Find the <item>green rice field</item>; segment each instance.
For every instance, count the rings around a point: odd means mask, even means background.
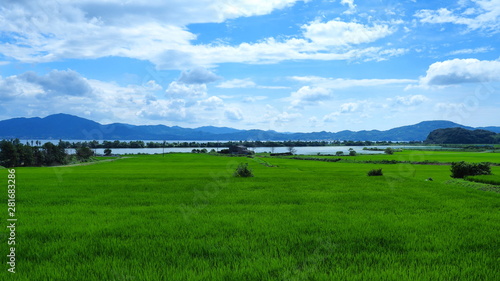
[[[496,280],[500,274],[500,197],[499,188],[450,178],[450,165],[378,164],[347,162],[329,162],[267,157],[230,157],[202,154],[168,154],[162,155],[139,155],[82,166],[27,168],[16,168],[16,274],[8,272],[7,257],[9,253],[6,203],[2,212],[2,241],[0,245],[3,267],[0,280],[229,280]],[[460,161],[500,163],[500,153],[404,151],[389,155],[362,155],[342,158],[361,161],[382,159],[414,162],[433,161],[445,163]],[[238,163],[248,163],[255,176],[248,178],[234,178],[233,173]],[[367,177],[367,171],[382,167],[383,176]],[[9,170],[0,168],[0,178],[6,184]],[[493,175],[500,175],[500,166],[492,166]],[[7,202],[6,185],[1,195],[2,201]]]

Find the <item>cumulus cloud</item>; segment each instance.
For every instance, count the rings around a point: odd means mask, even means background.
[[[295,113],[283,112],[275,115],[270,119],[269,120],[279,126],[283,126],[300,118],[304,116],[303,115],[299,113]]]
[[[429,66],[425,77],[420,78],[420,86],[442,86],[467,83],[490,82],[500,81],[500,61],[483,61],[476,59],[454,59],[441,62],[436,62]]]
[[[55,70],[44,75],[29,72],[4,78],[0,77],[0,99],[4,109],[4,113],[8,116],[43,116],[56,113],[67,112],[81,116],[85,116],[97,120],[107,120],[127,122],[133,122],[137,117],[135,113],[143,106],[155,103],[157,99],[153,94],[157,88],[154,84],[150,83],[148,87],[139,85],[131,85],[123,87],[113,83],[84,78],[79,73],[69,70],[63,71]]]
[[[410,95],[408,96],[398,96],[395,98],[395,102],[398,104],[406,106],[413,106],[418,105],[429,100],[428,98],[422,95]]]
[[[43,100],[49,101],[57,97],[91,98],[95,96],[94,90],[88,80],[75,71],[69,70],[64,71],[54,70],[44,75],[39,75],[34,72],[29,72],[4,78],[0,77],[0,101],[5,102],[20,99],[30,99],[26,106],[30,107],[35,101],[39,102]]]
[[[324,116],[323,115],[322,121],[328,123],[332,123],[337,121],[340,114],[339,112],[333,112],[328,114]]]
[[[54,71],[43,75],[39,75],[30,72],[6,77],[0,77],[0,103],[2,107],[0,111],[0,118],[9,118],[13,116],[44,116],[55,113],[66,112],[105,123],[120,122],[135,124],[155,124],[159,123],[171,125],[176,125],[214,118],[221,121],[225,115],[228,120],[243,120],[243,112],[234,105],[229,106],[226,111],[224,101],[218,96],[206,96],[207,89],[205,84],[184,84],[173,81],[167,90],[167,95],[161,94],[161,87],[152,80],[142,85],[133,84],[125,86],[121,86],[116,83],[84,78],[79,73],[72,71]]]
[[[297,91],[292,93],[290,97],[291,103],[292,108],[301,109],[305,106],[311,106],[320,104],[323,101],[331,99],[331,93],[328,89],[320,87],[316,87],[304,86]]]
[[[13,76],[5,78],[0,77],[0,101],[3,103],[14,99],[19,96],[23,95],[29,92],[33,92],[34,89],[36,93],[41,92],[37,88],[33,89],[33,87],[27,83],[23,83],[17,76]]]
[[[63,95],[76,96],[86,96],[92,94],[92,89],[87,80],[78,73],[74,71],[70,70],[61,71],[57,70],[53,70],[47,74],[41,76],[33,72],[27,72],[18,76],[18,78],[32,84],[40,86],[44,90],[45,94],[59,96]]]
[[[173,99],[169,100],[160,100],[152,101],[142,107],[137,114],[140,117],[149,119],[153,120],[174,121],[184,121],[188,119],[188,113],[186,109],[186,104],[184,100],[180,99]]]
[[[212,96],[204,100],[199,101],[198,104],[200,105],[206,110],[212,111],[224,106],[224,103],[222,99],[216,96]]]
[[[354,103],[350,102],[352,103],[345,103],[341,105],[340,109],[340,113],[345,113],[354,112],[358,110],[359,106],[359,104],[358,103]]]
[[[240,121],[244,120],[242,111],[238,108],[234,107],[228,107],[230,108],[226,108],[224,112],[225,117],[230,121]]]
[[[394,31],[390,29],[388,25],[379,25],[367,26],[362,24],[351,22],[344,22],[336,20],[330,20],[332,21],[324,22],[316,21],[301,27],[305,30],[303,35],[315,43],[326,46],[335,46],[366,43],[372,42],[392,34]]]
[[[221,79],[221,77],[203,67],[198,67],[188,71],[184,71],[182,72],[180,78],[179,76],[178,82],[180,82],[186,84],[204,84],[214,82],[220,79]]]
[[[204,84],[186,84],[175,82],[171,82],[166,90],[166,96],[174,98],[188,98],[192,99],[205,97],[207,94],[207,86]]]
[[[143,87],[144,87],[151,90],[155,91],[157,90],[161,90],[163,89],[161,85],[157,84],[156,81],[152,80],[150,80],[144,84]]]

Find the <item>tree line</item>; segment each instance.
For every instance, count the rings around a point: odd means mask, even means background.
[[[94,154],[94,152],[87,146],[82,146],[75,148],[76,152],[74,155],[70,155],[66,152],[66,148],[63,141],[61,141],[56,145],[50,142],[43,143],[36,141],[36,145],[32,145],[29,141],[25,144],[21,143],[18,138],[12,140],[4,140],[0,141],[0,166],[8,168],[13,167],[46,166],[65,165],[74,162],[82,162],[89,161]]]
[[[240,145],[247,147],[295,147],[318,146],[361,146],[384,145],[393,145],[394,143],[390,141],[353,141],[349,140],[345,141],[302,141],[298,140],[280,141],[244,141],[210,142],[169,142],[165,141],[161,142],[157,142],[151,141],[147,142],[138,140],[136,141],[121,141],[117,140],[113,141],[107,141],[107,140],[100,142],[96,140],[90,141],[76,142],[60,141],[60,144],[65,148],[71,148],[88,147],[92,149],[101,148],[99,149],[114,148],[184,148],[225,147],[230,147]],[[407,144],[421,144],[422,142],[415,141],[417,142],[404,143]]]

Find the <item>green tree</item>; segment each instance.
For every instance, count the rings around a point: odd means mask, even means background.
[[[84,146],[81,147],[76,149],[76,155],[78,160],[81,161],[88,161],[94,155],[94,151],[88,147]]]
[[[59,165],[66,164],[67,162],[67,155],[66,153],[63,145],[59,145],[57,146],[50,142],[48,142],[42,145],[43,163],[43,164],[48,166],[55,165]]]
[[[386,154],[390,155],[394,154],[394,149],[393,149],[389,147],[385,149],[384,152]]]
[[[44,163],[44,156],[42,151],[37,147],[33,147],[33,166],[42,166]]]
[[[26,166],[33,166],[34,164],[34,159],[33,148],[28,144],[24,145],[19,143],[16,147],[19,157],[19,165]]]
[[[12,141],[2,140],[0,143],[0,165],[6,167],[6,168],[15,167],[19,165],[19,155],[15,146]]]

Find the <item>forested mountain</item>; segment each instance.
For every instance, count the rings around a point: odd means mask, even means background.
[[[492,144],[500,142],[500,135],[490,131],[478,129],[474,130],[470,130],[462,128],[457,127],[455,128],[438,129],[431,132],[428,136],[425,142],[435,144]]]
[[[328,132],[324,131],[307,133],[282,133],[271,130],[240,130],[231,128],[207,126],[193,129],[175,126],[155,125],[134,125],[119,123],[103,125],[87,119],[67,114],[56,114],[41,118],[17,118],[0,121],[0,139],[54,139],[77,140],[191,140],[210,141],[253,140],[273,140],[277,141],[294,140],[329,140],[378,141],[425,141],[429,133],[437,129],[460,127],[471,130],[475,128],[465,126],[448,121],[425,121],[417,124],[395,128],[386,131],[372,130],[368,131],[364,130],[358,132],[346,130],[338,132]],[[487,127],[492,131],[500,131],[500,127]]]

